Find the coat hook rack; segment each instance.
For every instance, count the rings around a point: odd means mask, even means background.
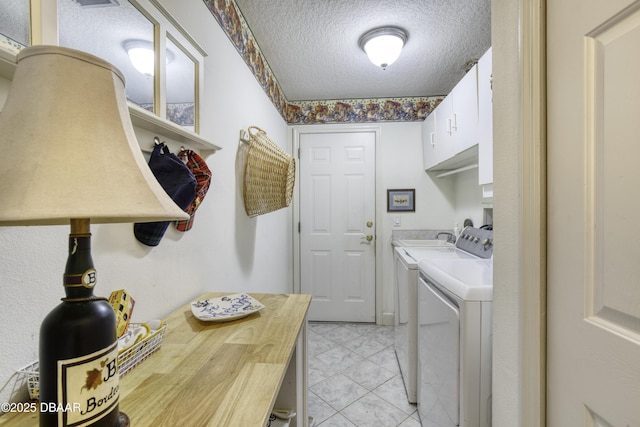
[[[153,140],[154,144],[154,145],[149,148],[146,147],[141,145],[141,151],[149,154],[153,152],[153,148],[157,145],[161,144],[160,138],[158,136],[154,136]]]

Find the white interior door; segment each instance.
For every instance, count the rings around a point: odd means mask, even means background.
[[[580,426],[640,427],[640,228],[636,223],[640,208],[640,48],[640,3],[627,0],[548,0],[547,4],[548,104],[548,361],[547,425],[551,427]]]
[[[371,322],[375,320],[375,132],[358,132],[303,133],[299,134],[300,160],[300,268],[301,292],[313,295],[309,314],[309,320]]]

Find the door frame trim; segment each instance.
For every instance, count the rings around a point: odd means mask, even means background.
[[[542,427],[546,425],[546,236],[547,229],[546,190],[546,6],[545,0],[523,1],[522,16],[522,94],[522,113],[523,149],[521,171],[523,196],[522,205],[522,232],[520,245],[522,249],[521,298],[523,308],[521,333],[522,419],[525,425]]]
[[[381,138],[381,127],[377,125],[347,125],[331,124],[329,125],[300,125],[291,127],[291,147],[297,162],[295,182],[299,184],[294,186],[292,206],[293,219],[292,223],[293,249],[293,293],[301,293],[300,242],[300,234],[298,228],[300,220],[300,161],[299,156],[300,144],[300,134],[323,133],[350,133],[373,132],[375,136],[374,186],[374,194],[378,194],[376,189],[381,188],[377,171],[380,170],[380,158],[377,154],[379,150]],[[376,237],[380,235],[378,220],[379,214],[378,200],[376,196],[375,205],[375,216],[374,220],[376,225],[375,254],[375,315],[376,323],[380,324],[382,317],[382,300],[383,290],[381,289],[382,263],[378,254],[382,254],[381,241]]]
[[[515,2],[492,2],[492,24],[494,88],[494,217],[498,226],[494,233],[496,244],[494,262],[494,321],[493,419],[495,425],[516,425],[542,427],[546,425],[546,196],[546,0],[519,0]]]

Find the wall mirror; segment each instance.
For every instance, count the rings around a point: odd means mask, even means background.
[[[196,73],[196,63],[177,42],[172,39],[170,35],[167,35],[166,44],[166,56],[167,60],[166,75],[166,111],[167,119],[194,132],[197,118]]]
[[[150,111],[154,112],[154,68],[155,24],[139,10],[127,0],[116,2],[104,1],[102,5],[97,6],[90,2],[71,0],[58,0],[59,45],[89,52],[104,59],[116,66],[125,75],[127,97],[129,101]]]
[[[16,51],[26,46],[30,45],[30,0],[0,0],[0,46],[4,46],[10,50]]]

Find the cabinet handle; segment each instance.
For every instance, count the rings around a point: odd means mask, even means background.
[[[436,133],[432,132],[430,134],[430,142],[433,148],[434,146],[435,148],[435,134]]]

